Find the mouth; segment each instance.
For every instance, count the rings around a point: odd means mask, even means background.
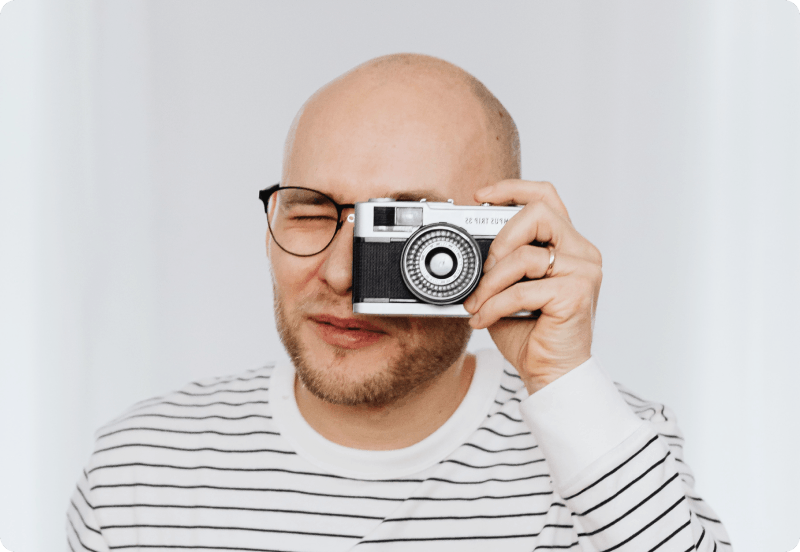
[[[319,336],[327,343],[335,347],[347,349],[359,349],[373,345],[388,335],[383,329],[366,321],[354,318],[341,318],[329,315],[315,315],[310,317]]]
[[[339,329],[376,332],[383,333],[387,333],[379,327],[363,320],[354,318],[340,318],[329,315],[318,315],[310,317],[316,322],[329,325]]]

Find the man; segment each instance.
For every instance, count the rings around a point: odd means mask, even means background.
[[[245,550],[589,550],[727,550],[728,536],[712,511],[693,491],[693,477],[682,460],[682,439],[671,412],[614,386],[591,356],[592,327],[601,279],[601,257],[596,248],[576,231],[552,184],[520,180],[519,136],[510,115],[481,83],[450,63],[421,55],[396,55],[369,61],[322,88],[304,105],[288,133],[281,186],[263,193],[269,224],[267,250],[272,270],[277,326],[293,363],[192,384],[174,394],[140,403],[99,432],[96,449],[68,511],[68,538],[72,550],[150,549]],[[348,217],[355,202],[381,198],[525,205],[499,232],[489,252],[481,282],[464,304],[472,318],[375,317],[353,314],[351,305],[353,228]],[[465,353],[472,328],[488,328],[499,351]],[[505,318],[522,310],[542,310],[538,320]]]

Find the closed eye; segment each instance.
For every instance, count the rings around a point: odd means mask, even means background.
[[[325,216],[294,216],[289,218],[292,220],[299,221],[304,221],[325,220],[338,220],[333,217]]]

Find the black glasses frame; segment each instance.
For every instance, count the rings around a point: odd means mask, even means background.
[[[325,250],[332,243],[343,224],[342,214],[345,209],[354,208],[356,204],[339,204],[328,195],[317,190],[309,188],[293,186],[289,186],[281,188],[280,183],[276,184],[268,188],[259,191],[259,199],[263,202],[265,212],[267,216],[268,227],[274,241],[282,250],[289,254],[300,257],[309,257],[317,255]],[[289,251],[280,244],[271,228],[268,211],[269,199],[273,194],[282,189],[299,189],[314,192],[328,199],[337,208],[337,226],[329,242],[320,250],[315,253],[309,254],[299,254]]]

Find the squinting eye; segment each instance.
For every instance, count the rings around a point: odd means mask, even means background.
[[[323,216],[294,216],[289,218],[292,220],[299,221],[336,221],[335,217]]]

